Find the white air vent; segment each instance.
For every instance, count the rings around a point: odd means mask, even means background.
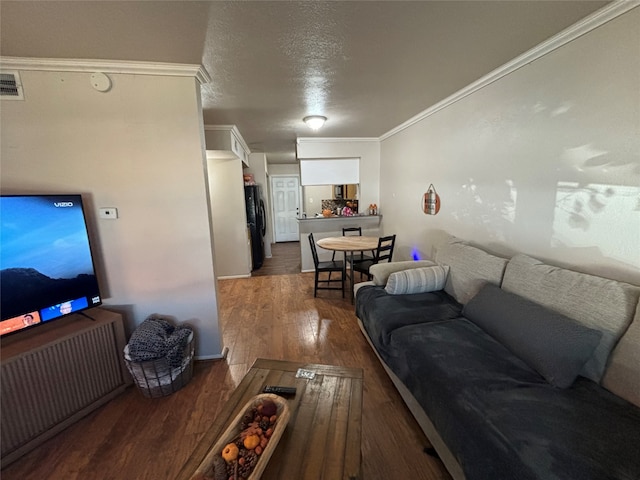
[[[0,73],[0,98],[4,100],[24,100],[22,86],[19,74],[17,71],[12,72],[4,71]]]

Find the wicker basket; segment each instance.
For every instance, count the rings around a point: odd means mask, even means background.
[[[125,363],[133,378],[134,382],[143,395],[148,398],[157,398],[169,395],[177,391],[186,385],[192,379],[194,350],[193,333],[188,336],[188,341],[184,348],[183,356],[183,360],[180,366],[171,368],[167,363],[166,358],[139,362],[130,360],[128,344],[124,350]]]

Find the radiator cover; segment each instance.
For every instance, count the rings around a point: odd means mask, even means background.
[[[122,354],[125,343],[122,315],[97,308],[87,312],[95,321],[76,315],[22,333],[26,335],[8,337],[2,341],[1,387],[0,394],[2,467],[6,466],[123,391],[131,381],[124,368]]]

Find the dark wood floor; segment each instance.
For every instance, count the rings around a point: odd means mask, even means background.
[[[194,377],[186,387],[170,396],[159,399],[146,399],[133,387],[2,471],[2,480],[54,479],[75,480],[174,479],[206,429],[253,362],[258,357],[331,364],[363,368],[365,373],[363,409],[363,430],[362,447],[364,479],[405,479],[438,480],[451,479],[440,462],[422,452],[427,442],[359,330],[350,300],[342,298],[339,291],[321,291],[318,298],[313,298],[313,273],[291,273],[219,281],[220,325],[224,343],[229,349],[227,360],[196,362]],[[271,267],[276,271],[290,266],[278,265],[280,245],[276,244]],[[293,245],[284,243],[283,250]]]
[[[271,248],[272,254],[272,258],[265,258],[261,268],[251,272],[251,276],[263,276],[289,274],[295,274],[301,272],[301,261],[300,242],[282,242],[273,244]]]

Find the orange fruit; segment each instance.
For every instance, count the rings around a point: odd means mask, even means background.
[[[228,443],[224,448],[222,452],[222,456],[223,458],[226,462],[230,462],[234,461],[238,457],[239,451],[238,447],[233,443]]]
[[[260,442],[260,438],[258,435],[254,434],[246,437],[243,442],[244,446],[249,450],[252,450],[259,446]]]

